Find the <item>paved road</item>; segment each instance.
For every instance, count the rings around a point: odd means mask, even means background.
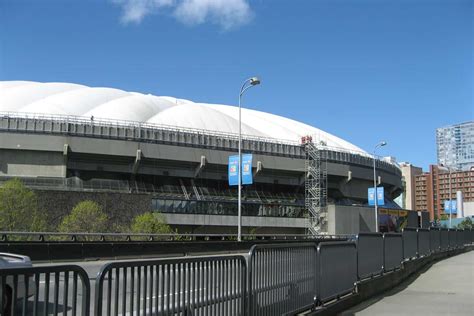
[[[461,315],[474,315],[474,250],[466,253],[449,258],[436,263],[426,271],[421,273],[417,279],[409,284],[403,284],[384,294],[384,296],[375,298],[368,302],[363,303],[341,314],[344,315]]]

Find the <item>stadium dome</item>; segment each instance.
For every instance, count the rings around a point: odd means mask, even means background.
[[[181,128],[190,128],[222,133],[238,133],[238,107],[216,104],[199,103],[177,98],[123,91],[118,89],[98,87],[90,87],[78,84],[53,82],[45,83],[26,81],[0,81],[0,112],[7,112],[54,115],[67,115],[100,118],[111,120],[123,120],[143,122],[160,125],[175,126]],[[327,146],[367,154],[362,149],[338,137],[306,124],[277,115],[249,109],[242,109],[242,134],[252,136],[295,142],[299,141],[302,136],[311,135],[315,140],[324,142]]]

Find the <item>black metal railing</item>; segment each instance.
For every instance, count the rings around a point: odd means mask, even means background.
[[[206,240],[214,240],[231,241],[236,240],[237,234],[181,234],[177,233],[161,234],[131,233],[93,233],[73,232],[69,233],[55,232],[31,232],[9,231],[0,231],[0,243],[5,242],[14,242],[18,241],[25,242],[85,242],[89,241],[94,242],[124,241],[128,242],[139,241],[183,241]],[[341,240],[351,238],[353,235],[323,235],[313,236],[306,234],[242,234],[242,238],[249,241],[256,240]]]
[[[249,306],[248,315],[270,315],[294,314],[308,309],[315,305],[317,285],[316,264],[317,266],[316,243],[300,243],[298,244],[266,245],[254,245],[249,252],[249,299]]]
[[[136,311],[138,315],[245,315],[246,264],[244,256],[213,256],[209,257],[201,257],[144,261],[110,263],[103,267],[96,278],[95,315],[122,315],[131,314]]]
[[[402,270],[410,261],[425,260],[437,253],[460,249],[474,242],[472,230],[442,229],[434,228],[430,230],[422,229],[406,229],[401,233],[364,233],[346,241],[317,239],[296,243],[254,245],[248,255],[232,255],[115,262],[104,265],[95,280],[94,315],[213,315],[287,315],[316,309],[339,300],[357,291],[358,285],[369,277],[377,278],[397,270]],[[28,268],[0,269],[0,315],[59,315],[89,315],[91,295],[89,281],[84,270],[77,266],[53,266]]]
[[[79,315],[88,316],[90,313],[90,299],[91,295],[89,279],[86,273],[81,267],[73,265],[63,265],[59,266],[28,267],[22,268],[6,268],[0,269],[0,316],[21,315],[25,316],[48,315]]]

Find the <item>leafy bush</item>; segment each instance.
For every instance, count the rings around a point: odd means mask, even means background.
[[[458,224],[457,228],[460,229],[471,229],[473,228],[473,224],[471,218],[467,218],[465,219],[459,224]]]
[[[77,232],[98,233],[107,232],[108,228],[108,219],[107,215],[103,212],[102,208],[94,201],[87,200],[78,203],[72,210],[72,212],[64,218],[59,226],[59,231],[69,233],[73,232]]]
[[[131,230],[133,233],[156,234],[169,234],[174,233],[170,227],[166,222],[166,220],[162,214],[157,213],[148,212],[137,216],[133,220],[131,226]]]
[[[37,199],[36,194],[31,190],[24,186],[20,179],[13,179],[5,182],[1,188],[0,186],[0,230],[11,231],[18,231],[35,232],[47,230],[47,224],[46,215],[38,211]]]

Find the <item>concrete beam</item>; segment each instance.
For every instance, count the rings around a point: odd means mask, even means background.
[[[67,166],[68,160],[69,146],[68,144],[64,144],[63,149],[63,162],[61,175],[65,178],[67,175]]]
[[[253,174],[254,179],[263,169],[263,165],[261,161],[257,161],[257,165],[255,171],[254,170]]]
[[[202,171],[206,165],[206,156],[202,155],[200,159],[200,163],[199,164],[196,168],[194,172],[194,178],[198,177],[199,175]]]
[[[134,163],[132,168],[131,177],[130,177],[132,182],[135,181],[135,178],[139,168],[141,160],[142,155],[142,151],[139,149],[137,149]]]

